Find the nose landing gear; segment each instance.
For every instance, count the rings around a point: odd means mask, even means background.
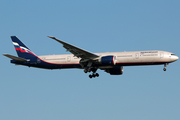
[[[166,71],[166,66],[167,68],[168,63],[165,63],[164,66],[163,70]]]

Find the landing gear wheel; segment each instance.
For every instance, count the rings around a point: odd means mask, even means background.
[[[164,66],[163,70],[166,71],[166,68],[169,63],[165,63]]]
[[[94,73],[91,75],[90,73],[89,78],[91,78],[99,77],[99,74],[98,73]]]
[[[84,69],[84,72],[87,73],[88,72],[87,69]]]
[[[97,73],[96,72],[95,76],[99,77],[99,74]]]
[[[92,78],[92,75],[89,75],[89,78]]]

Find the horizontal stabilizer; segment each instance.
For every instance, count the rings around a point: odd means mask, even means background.
[[[17,57],[12,55],[6,54],[2,54],[5,56],[11,59],[18,61],[25,62],[29,61],[29,60],[19,57]]]

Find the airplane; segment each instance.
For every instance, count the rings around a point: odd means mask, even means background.
[[[91,72],[93,73],[89,75],[89,78],[97,77],[100,75],[96,72],[98,69],[103,70],[111,75],[122,75],[123,73],[123,66],[131,66],[150,65],[164,65],[164,66],[163,70],[166,71],[166,66],[170,63],[174,62],[180,58],[174,54],[169,52],[163,51],[153,50],[147,51],[143,51],[121,52],[114,52],[98,53],[94,53],[87,51],[75,46],[58,39],[54,37],[48,36],[49,38],[53,39],[62,44],[64,48],[68,51],[72,53],[73,54],[55,55],[50,55],[38,56],[33,53],[28,47],[15,36],[11,36],[12,41],[16,51],[18,55],[18,57],[12,55],[6,54],[2,54],[5,56],[13,60],[10,61],[10,62],[17,65],[22,65],[30,67],[42,68],[47,69],[68,69],[73,68],[84,69],[84,73]]]

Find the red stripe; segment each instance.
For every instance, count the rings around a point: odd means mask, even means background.
[[[14,48],[18,51],[25,52],[27,53],[27,51],[23,50],[20,48]]]
[[[148,63],[146,64],[151,63],[171,63],[168,61],[156,61],[152,62],[117,62],[117,64],[127,64],[140,63]]]
[[[22,50],[21,48],[17,48],[15,47],[16,50],[21,52],[24,53],[28,53],[33,55],[37,57],[36,55],[29,51]],[[39,58],[39,57],[38,56],[38,58]]]

